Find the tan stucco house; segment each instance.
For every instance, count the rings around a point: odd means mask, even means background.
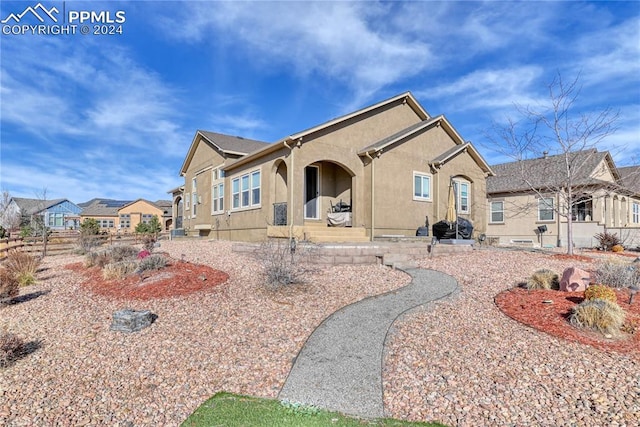
[[[180,171],[185,185],[172,190],[174,224],[181,224],[185,234],[233,240],[259,241],[269,237],[291,237],[316,241],[369,240],[381,236],[415,236],[417,227],[424,226],[427,216],[431,224],[443,219],[447,208],[449,186],[453,180],[458,191],[458,215],[472,221],[478,233],[484,232],[487,221],[486,194],[486,177],[492,175],[491,169],[472,144],[464,140],[444,116],[431,117],[411,93],[407,92],[268,144],[263,142],[198,130],[195,135]],[[333,228],[329,224],[346,226]]]
[[[572,168],[572,187],[571,217],[574,243],[576,247],[596,247],[598,243],[594,236],[605,231],[618,234],[626,246],[637,246],[640,242],[640,183],[638,166],[617,168],[609,152],[599,152],[595,148],[562,155],[550,156],[490,166],[496,175],[487,178],[488,213],[487,236],[502,244],[530,244],[536,246],[567,246],[567,215],[558,215],[557,208],[567,206],[567,165]]]
[[[141,222],[149,222],[154,215],[158,216],[164,230],[169,230],[172,225],[173,219],[171,211],[172,207],[172,200],[159,200],[155,202],[148,201],[144,199],[138,199],[134,201],[106,199],[96,198],[79,205],[84,208],[80,214],[81,222],[90,217],[98,222],[101,230],[113,233],[123,233],[134,232],[137,225]]]

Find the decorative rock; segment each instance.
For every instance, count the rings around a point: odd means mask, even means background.
[[[114,313],[112,322],[110,329],[115,331],[130,332],[136,332],[151,325],[157,316],[153,314],[148,310],[140,310],[124,309]]]
[[[565,291],[576,292],[585,291],[589,284],[590,278],[590,274],[584,270],[575,267],[571,267],[564,270],[560,284],[560,291]]]

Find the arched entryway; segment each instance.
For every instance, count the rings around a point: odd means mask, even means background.
[[[288,225],[288,211],[287,206],[288,196],[288,171],[287,164],[282,160],[275,162],[273,169],[274,180],[273,184],[274,192],[273,215],[273,225]]]
[[[323,160],[308,165],[304,167],[303,181],[303,186],[304,220],[326,220],[326,213],[330,213],[338,211],[345,212],[353,212],[354,208],[353,203],[354,197],[353,193],[355,174],[343,165],[333,161]]]
[[[176,220],[172,223],[176,225],[172,229],[183,229],[183,199],[181,195],[174,198],[172,213],[172,217]]]

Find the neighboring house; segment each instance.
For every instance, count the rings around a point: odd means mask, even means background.
[[[465,141],[443,115],[431,117],[409,92],[389,99],[292,135],[271,144],[198,130],[194,137],[180,172],[185,180],[184,186],[172,190],[174,224],[181,213],[183,228],[187,234],[234,240],[259,241],[269,236],[307,238],[337,230],[326,226],[338,203],[343,206],[339,223],[350,225],[351,239],[394,235],[415,236],[416,228],[424,226],[427,216],[431,224],[444,218],[447,207],[449,185],[453,179],[458,190],[458,214],[470,219],[479,233],[486,229],[486,178],[493,172],[471,143]]]
[[[120,229],[126,229],[130,231],[134,231],[139,223],[149,223],[155,214],[164,230],[169,230],[172,222],[172,216],[171,212],[172,202],[169,200],[159,200],[155,202],[151,202],[143,199],[139,199],[119,208],[117,212],[118,216]]]
[[[487,179],[488,215],[487,235],[498,239],[501,244],[531,243],[537,246],[567,246],[567,219],[554,211],[567,204],[562,202],[564,192],[552,190],[567,187],[563,174],[567,164],[565,155],[545,156],[540,158],[490,166],[496,175]],[[640,187],[639,166],[617,169],[610,154],[592,149],[571,153],[568,159],[573,171],[572,196],[573,243],[578,247],[597,247],[596,234],[606,231],[618,234],[628,246],[640,244]],[[529,182],[525,182],[523,175]]]
[[[118,233],[134,232],[137,225],[142,222],[148,223],[155,214],[157,216],[166,231],[170,228],[172,220],[171,209],[172,205],[172,201],[168,200],[159,200],[155,202],[148,201],[144,199],[140,199],[133,201],[129,201],[106,199],[94,199],[81,205],[85,206],[81,215],[82,220],[89,218],[95,219],[103,230]]]
[[[7,211],[7,217],[22,216],[27,216],[31,218],[32,225],[36,217],[42,217],[46,226],[55,231],[59,230],[74,229],[79,226],[81,207],[66,199],[45,200],[13,197],[10,201]]]
[[[118,210],[124,206],[133,202],[131,201],[95,198],[87,202],[79,204],[83,207],[81,214],[81,222],[89,218],[97,220],[101,230],[115,233],[122,229],[122,231],[131,231],[124,222],[125,227],[121,227]]]

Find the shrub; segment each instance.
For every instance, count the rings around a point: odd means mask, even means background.
[[[109,254],[111,262],[120,262],[120,261],[136,259],[139,251],[136,247],[129,245],[114,245],[109,248]]]
[[[81,233],[78,237],[76,244],[75,250],[74,252],[81,255],[84,255],[92,251],[92,250],[100,245],[100,241],[98,236]]]
[[[559,278],[558,274],[550,270],[546,269],[541,269],[534,272],[526,282],[526,288],[530,290],[539,289],[550,289],[559,290]]]
[[[584,327],[593,329],[605,334],[614,334],[620,331],[625,319],[625,313],[617,304],[610,301],[599,299],[586,300],[573,308],[569,319],[571,324],[578,327]]]
[[[111,260],[109,250],[107,249],[101,249],[103,250],[93,251],[89,252],[85,257],[85,267],[92,267],[97,266],[101,268],[110,263]]]
[[[117,262],[106,264],[103,269],[103,278],[107,280],[117,279],[121,279],[128,275],[133,273],[137,270],[138,266],[137,261],[133,260],[125,260]]]
[[[11,299],[19,294],[19,283],[15,275],[5,268],[0,267],[0,301],[7,299]]]
[[[153,251],[156,242],[156,238],[154,234],[145,234],[142,239],[143,248],[150,253]]]
[[[34,284],[36,281],[36,273],[41,260],[33,256],[28,253],[16,250],[13,250],[9,252],[4,264],[8,271],[17,279],[20,286],[26,286]]]
[[[3,333],[0,337],[0,367],[5,367],[20,356],[24,348],[25,344],[21,338],[14,334],[8,333]]]
[[[98,235],[100,232],[100,226],[97,220],[92,218],[86,218],[80,225],[81,234],[89,236],[92,235]]]
[[[267,284],[275,286],[294,284],[303,282],[304,276],[311,270],[304,259],[312,255],[312,248],[308,246],[302,247],[297,247],[292,251],[288,240],[280,239],[273,239],[263,243],[257,253],[257,255],[263,266]]]
[[[621,288],[640,285],[640,272],[635,265],[632,265],[623,261],[618,262],[612,261],[605,261],[598,264],[591,276],[592,282],[602,284],[614,288]]]
[[[96,251],[88,253],[85,259],[85,265],[88,267],[96,266],[103,267],[109,264],[127,260],[135,260],[139,251],[134,246],[128,245],[115,245]]]
[[[166,259],[163,255],[156,254],[150,255],[140,260],[138,267],[138,271],[158,270],[165,267],[167,263]]]
[[[617,234],[618,233],[610,233],[605,231],[597,234],[593,237],[599,242],[599,248],[605,250],[612,250],[613,247],[617,245],[621,245],[621,241]]]
[[[619,252],[623,252],[624,250],[623,246],[619,244],[612,246],[611,250],[614,252],[618,253]]]
[[[612,288],[599,284],[591,284],[584,292],[585,300],[593,300],[598,299],[610,301],[616,303],[617,301],[617,297],[615,292]]]

